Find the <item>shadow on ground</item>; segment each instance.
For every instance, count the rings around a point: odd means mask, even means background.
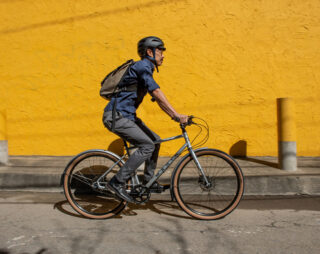
[[[263,196],[265,197],[257,196],[252,196],[248,197],[244,197],[236,209],[243,210],[256,210],[260,211],[271,210],[292,210],[297,211],[301,210],[320,211],[320,197],[300,196]],[[147,203],[142,205],[130,204],[119,214],[111,218],[121,219],[125,216],[136,216],[140,210],[149,210],[156,213],[166,215],[183,219],[195,219],[183,213],[181,209],[175,201],[167,200],[151,200]],[[55,203],[53,208],[56,208],[61,212],[68,215],[81,218],[85,218],[72,210],[71,210],[70,206],[66,200]]]
[[[46,253],[47,249],[44,248],[40,250],[34,253],[34,254],[44,254]],[[8,250],[0,249],[0,254],[10,254],[10,252]],[[24,252],[22,253],[20,254],[33,254],[33,253],[26,252]]]
[[[159,214],[164,214],[169,216],[181,218],[186,219],[194,219],[188,215],[184,215],[182,211],[176,202],[171,201],[159,200],[150,200],[148,203],[139,205],[137,204],[131,204],[127,205],[125,209],[120,213],[113,217],[112,218],[120,219],[124,216],[136,216],[138,211],[141,210],[150,210],[151,212],[155,212]],[[85,218],[81,215],[80,215],[71,209],[69,204],[68,201],[64,200],[65,201],[61,201],[54,204],[54,208],[58,209],[61,212],[68,215],[81,218]]]

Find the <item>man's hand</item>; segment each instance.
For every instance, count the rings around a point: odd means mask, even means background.
[[[187,115],[179,114],[177,113],[173,119],[182,124],[184,124],[188,122],[188,117]]]

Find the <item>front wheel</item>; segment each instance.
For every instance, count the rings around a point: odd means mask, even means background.
[[[207,149],[194,152],[204,172],[205,178],[201,173],[191,155],[187,157],[180,163],[173,176],[173,191],[177,202],[184,211],[191,216],[198,219],[211,220],[222,218],[232,212],[238,205],[242,197],[244,190],[244,178],[240,167],[230,156],[220,151],[212,149]],[[206,176],[208,182],[204,181]]]

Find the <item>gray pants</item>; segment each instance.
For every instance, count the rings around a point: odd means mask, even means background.
[[[157,162],[160,148],[160,144],[154,144],[154,141],[161,140],[159,136],[151,130],[138,118],[135,121],[122,117],[121,113],[117,112],[115,120],[115,127],[113,132],[123,139],[134,145],[138,147],[138,148],[129,158],[116,175],[117,180],[120,182],[126,182],[140,165],[145,161],[144,177],[145,181],[149,181],[153,177]],[[103,122],[106,127],[111,131],[112,119],[112,111],[104,112],[103,118]]]

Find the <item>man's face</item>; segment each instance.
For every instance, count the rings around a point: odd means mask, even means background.
[[[163,50],[156,48],[155,53],[155,59],[157,63],[158,66],[161,66],[163,62],[164,57],[163,52],[165,50]],[[151,49],[147,49],[147,54],[152,57],[153,57],[153,51]]]

